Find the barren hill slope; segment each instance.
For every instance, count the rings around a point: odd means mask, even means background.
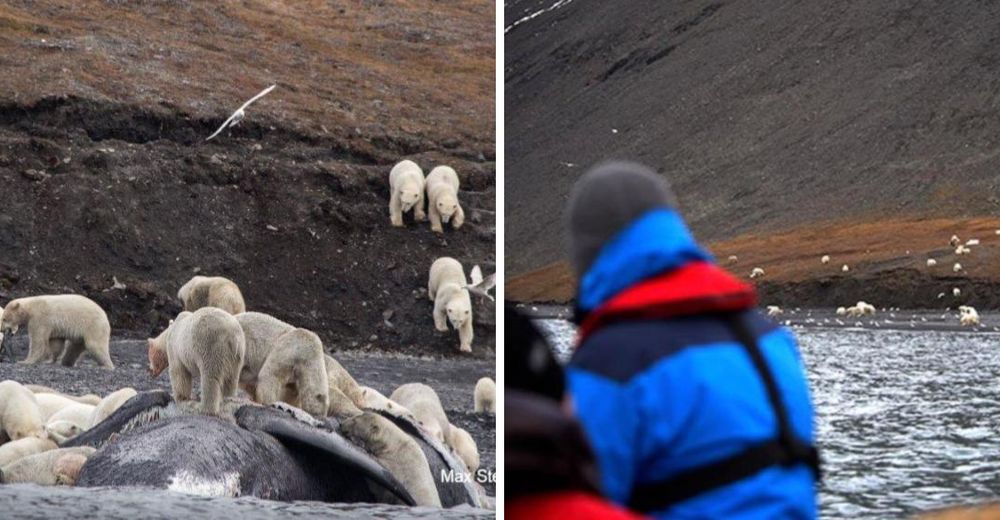
[[[741,2],[707,0],[604,2],[597,0],[515,0],[506,4],[505,65],[506,168],[505,173],[507,273],[523,273],[561,259],[561,212],[570,186],[586,167],[604,158],[626,158],[648,163],[669,176],[698,237],[711,243],[841,221],[864,223],[897,216],[912,221],[935,217],[950,219],[1000,215],[1000,5],[975,1],[799,2],[780,0]],[[922,228],[908,225],[899,228],[919,239]],[[858,249],[852,244],[839,243],[841,250]]]

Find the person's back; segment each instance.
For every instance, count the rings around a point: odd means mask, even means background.
[[[571,248],[580,283],[577,304],[582,337],[568,369],[568,380],[578,416],[597,455],[605,494],[614,501],[638,511],[665,518],[815,518],[818,460],[813,446],[813,411],[801,362],[793,336],[754,310],[754,289],[717,267],[693,240],[676,210],[665,182],[639,166],[618,163],[598,168],[577,184],[569,211]]]

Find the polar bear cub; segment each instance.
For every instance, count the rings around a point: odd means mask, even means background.
[[[471,345],[473,338],[473,323],[471,297],[467,288],[468,284],[462,265],[455,258],[443,257],[434,261],[429,271],[428,292],[429,297],[434,303],[433,317],[436,329],[440,331],[447,331],[449,321],[459,334],[461,352],[471,352]]]
[[[194,276],[178,290],[178,299],[182,302],[185,311],[193,312],[204,307],[216,307],[235,315],[246,311],[245,301],[239,287],[232,281],[223,277]]]
[[[462,208],[458,200],[458,191],[460,186],[459,179],[455,170],[447,166],[438,166],[431,170],[426,179],[426,187],[428,202],[428,213],[432,231],[439,233],[443,232],[442,222],[452,224],[453,229],[458,229],[463,225],[465,216]]]
[[[474,411],[477,413],[488,413],[495,414],[495,408],[496,388],[495,383],[490,377],[484,377],[479,379],[475,387],[474,394]]]
[[[223,398],[235,395],[246,350],[244,334],[239,322],[229,313],[216,307],[205,307],[193,312],[183,312],[156,338],[148,338],[149,374],[155,378],[168,366],[173,396],[176,401],[188,401],[192,399],[192,379],[199,376],[201,388],[201,413],[218,416]]]
[[[66,366],[74,366],[80,355],[86,350],[103,368],[114,369],[109,353],[110,326],[106,313],[97,303],[81,295],[66,294],[39,296],[15,299],[7,305],[0,320],[0,331],[15,333],[23,326],[27,328],[29,337],[29,353],[24,363],[35,364],[48,360],[54,361],[64,349],[62,364]]]
[[[329,405],[328,380],[323,346],[319,337],[311,331],[295,327],[269,315],[257,312],[247,312],[235,316],[246,338],[246,355],[239,379],[240,386],[256,401],[266,405],[281,401],[301,408],[311,414],[325,416]]]
[[[403,160],[395,165],[390,172],[390,188],[391,194],[389,208],[391,224],[396,227],[403,227],[403,214],[413,209],[415,221],[422,221],[426,219],[424,203],[425,178],[422,169],[414,162],[410,160]]]
[[[43,439],[47,437],[43,427],[42,417],[34,394],[17,382],[8,380],[0,383],[0,430],[11,440],[17,440],[28,437],[35,437]]]

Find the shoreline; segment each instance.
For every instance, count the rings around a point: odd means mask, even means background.
[[[874,317],[870,316],[855,318],[837,315],[835,308],[796,308],[783,309],[783,314],[770,317],[783,325],[795,330],[806,329],[848,329],[975,333],[1000,333],[1000,312],[980,312],[981,326],[963,326],[959,324],[957,308],[936,310],[924,309],[900,309],[892,308],[878,309]],[[570,306],[557,303],[547,302],[545,303],[518,303],[515,307],[527,316],[536,320],[570,320],[573,314]],[[766,307],[757,307],[760,311],[766,313]]]

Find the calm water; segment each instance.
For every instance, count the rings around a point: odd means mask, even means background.
[[[820,497],[823,518],[900,517],[945,506],[1000,498],[1000,335],[989,333],[839,329],[813,329],[797,330],[818,413],[818,434],[825,465],[825,481]],[[540,320],[541,325],[551,334],[563,359],[567,355],[574,328],[561,320]]]
[[[494,512],[464,508],[445,510],[433,508],[412,508],[367,504],[330,504],[311,502],[286,503],[260,500],[253,498],[208,498],[157,490],[42,487],[31,485],[0,486],[0,517],[27,520],[47,520],[67,518],[99,518],[106,520],[201,518],[228,518],[245,520],[288,518],[359,519],[448,519],[493,518]]]

